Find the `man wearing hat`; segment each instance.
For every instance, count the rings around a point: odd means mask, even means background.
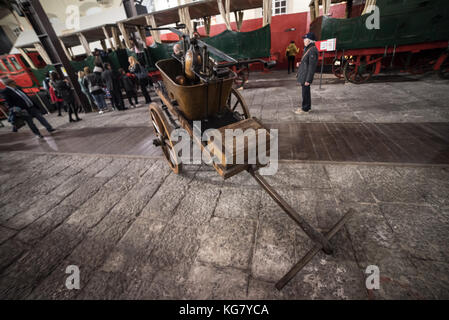
[[[313,81],[314,77],[315,70],[318,62],[318,50],[315,45],[315,41],[316,39],[314,33],[310,32],[303,36],[305,49],[301,61],[297,75],[297,81],[302,87],[302,107],[300,107],[294,111],[297,114],[307,114],[311,109],[311,91],[310,87]]]

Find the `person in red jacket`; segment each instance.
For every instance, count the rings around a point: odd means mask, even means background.
[[[58,112],[58,116],[62,116],[61,111],[64,105],[63,103],[63,99],[60,97],[58,97],[54,88],[54,85],[52,81],[50,81],[49,91],[51,100],[52,103],[56,105]]]

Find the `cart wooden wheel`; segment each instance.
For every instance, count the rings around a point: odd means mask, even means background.
[[[170,167],[175,174],[181,173],[182,169],[182,164],[177,154],[173,143],[170,137],[170,135],[173,129],[167,120],[161,108],[154,104],[150,104],[150,112],[152,125],[158,140],[157,144],[161,146],[165,157]]]
[[[344,77],[343,72],[345,61],[343,57],[341,59],[335,58],[332,63],[332,71],[335,76],[340,79],[341,79]]]
[[[249,110],[242,96],[236,89],[232,88],[231,93],[228,99],[227,104],[227,108],[240,120],[248,119],[251,117],[250,114]]]
[[[375,64],[366,64],[366,57],[359,57],[357,58],[355,57],[347,60],[344,66],[343,72],[346,81],[356,84],[361,84],[365,82],[370,79],[373,73],[375,68]]]

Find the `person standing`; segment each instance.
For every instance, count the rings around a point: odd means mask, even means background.
[[[81,90],[86,97],[90,105],[92,110],[96,109],[95,108],[95,106],[93,102],[93,98],[88,89],[84,84],[84,79],[85,75],[84,71],[79,71],[78,74],[78,82],[81,88]]]
[[[58,116],[62,116],[62,114],[61,112],[64,105],[64,101],[63,100],[56,92],[54,86],[54,81],[51,80],[50,83],[49,87],[50,97],[53,104],[55,104],[58,111]],[[53,76],[53,73],[52,74]]]
[[[49,133],[56,131],[47,121],[43,116],[39,109],[32,101],[17,85],[12,79],[6,78],[2,78],[2,81],[5,87],[0,93],[0,94],[6,102],[10,111],[10,112],[17,113],[18,116],[26,122],[34,134],[40,138],[44,138],[34,123],[32,118],[35,118],[46,128]]]
[[[120,75],[115,71],[114,71],[109,63],[104,63],[105,69],[102,74],[102,80],[105,84],[111,95],[112,104],[115,109],[120,110],[125,110],[125,109],[121,92]]]
[[[75,102],[75,98],[68,80],[60,80],[58,73],[52,73],[51,78],[52,76],[52,81],[54,85],[54,88],[58,96],[61,97],[67,107],[68,112],[69,116],[69,122],[80,121],[81,119],[79,118]],[[75,119],[71,116],[75,113]]]
[[[288,74],[292,73],[289,71],[292,70],[292,72],[295,72],[295,60],[297,53],[298,55],[299,50],[296,46],[294,41],[291,41],[286,50],[286,54],[288,61]]]
[[[138,98],[136,88],[135,78],[130,75],[132,74],[127,74],[123,68],[120,68],[119,71],[121,75],[120,79],[122,87],[124,88],[129,102],[132,108],[135,108],[138,104]],[[135,104],[133,103],[132,98],[134,98],[135,102]]]
[[[85,75],[84,80],[84,85],[88,88],[96,103],[99,109],[99,114],[103,114],[107,109],[107,107],[102,86],[102,82],[101,77],[98,73],[91,73],[90,68],[85,66],[84,71]]]
[[[44,89],[46,92],[47,97],[50,97],[51,99],[50,92],[50,80],[51,82],[50,76],[50,72],[46,72],[44,80],[42,81],[42,85]]]
[[[145,98],[146,103],[148,104],[152,102],[149,92],[147,91],[147,87],[153,85],[151,80],[149,77],[147,72],[145,68],[141,66],[141,65],[134,56],[130,56],[128,60],[130,65],[129,68],[130,72],[135,74],[138,80],[139,85]]]
[[[310,32],[303,36],[304,42],[304,53],[302,57],[297,76],[297,81],[302,87],[302,106],[295,110],[295,114],[304,114],[308,113],[311,109],[312,105],[311,98],[311,85],[313,81],[316,68],[318,61],[318,50],[315,45],[315,37],[314,33]]]

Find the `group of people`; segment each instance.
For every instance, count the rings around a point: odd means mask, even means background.
[[[110,97],[113,108],[117,110],[126,110],[123,100],[122,90],[124,90],[131,106],[135,108],[138,104],[137,88],[140,88],[147,104],[152,102],[149,90],[153,85],[152,80],[147,71],[134,56],[129,56],[129,69],[127,73],[122,67],[117,71],[113,70],[110,64],[102,62],[101,55],[96,55],[95,68],[91,71],[88,66],[78,73],[78,79],[81,89],[93,109],[97,108],[101,115],[108,109],[106,101],[106,96]],[[5,87],[0,93],[8,106],[9,114],[9,120],[13,127],[13,131],[17,132],[19,128],[26,124],[37,137],[44,138],[32,120],[35,118],[50,132],[56,131],[43,116],[41,110],[30,98],[12,79],[6,77],[1,79]],[[42,85],[49,95],[58,112],[58,116],[62,116],[63,109],[69,114],[69,122],[76,122],[82,120],[78,115],[79,107],[76,102],[73,88],[68,78],[62,79],[56,71],[47,74]]]
[[[293,112],[300,115],[309,113],[312,107],[311,94],[311,85],[313,82],[314,76],[318,61],[318,50],[315,45],[316,38],[313,32],[310,32],[303,36],[304,46],[304,53],[302,57],[296,77],[298,85],[302,86],[302,105]],[[288,62],[288,75],[291,72],[295,72],[295,64],[296,56],[300,50],[296,46],[294,41],[291,42],[286,49],[286,54]]]
[[[102,63],[100,59],[96,60],[94,69],[91,71],[89,67],[85,67],[84,70],[78,73],[78,79],[82,92],[84,93],[92,108],[97,108],[101,115],[108,109],[106,101],[106,96],[110,97],[112,106],[115,110],[126,110],[123,100],[123,89],[132,109],[138,105],[137,89],[139,86],[147,104],[151,102],[149,87],[153,86],[153,82],[149,76],[147,71],[134,56],[129,56],[129,73],[122,68],[117,71],[113,70],[112,66],[108,63]]]
[[[98,55],[92,73],[88,66],[78,73],[78,80],[82,90],[92,107],[96,106],[102,115],[107,109],[105,97],[106,93],[110,96],[113,108],[120,110],[126,110],[123,101],[122,90],[125,91],[131,107],[135,107],[138,103],[137,94],[137,86],[139,86],[147,104],[152,101],[148,90],[153,84],[146,70],[133,55],[129,57],[129,73],[122,69],[114,71],[109,63],[102,63],[100,54]],[[50,132],[55,131],[42,115],[39,109],[27,95],[9,78],[2,78],[5,88],[1,93],[11,111],[9,121],[13,123],[13,131],[18,131],[19,118],[28,125],[34,134],[42,139],[41,134],[33,122],[34,117]],[[312,106],[311,99],[311,89],[318,60],[318,50],[315,45],[315,35],[311,32],[303,36],[304,46],[304,53],[296,77],[297,82],[302,88],[302,105],[294,113],[299,114],[305,114],[310,112]],[[60,79],[59,74],[53,71],[44,82],[44,86],[49,92],[52,102],[56,104],[59,117],[63,108],[68,112],[70,122],[83,120],[78,117],[78,107],[75,102],[73,90],[68,79]],[[293,40],[286,49],[286,54],[288,58],[288,72],[295,72],[295,58],[299,51]]]
[[[69,118],[69,122],[73,122],[82,120],[78,115],[78,105],[76,104],[73,89],[67,77],[62,80],[57,72],[50,72],[46,77],[43,82],[43,87],[48,93],[52,102],[56,107],[58,112],[58,116],[62,116],[62,109],[68,112]],[[76,117],[73,120],[73,114]]]

